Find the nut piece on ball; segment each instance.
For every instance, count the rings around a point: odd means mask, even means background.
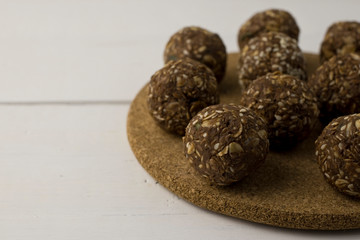
[[[250,39],[257,36],[262,33],[267,32],[280,32],[285,34],[297,40],[299,35],[299,28],[293,16],[288,12],[283,10],[277,9],[270,9],[265,11],[259,12],[254,15],[242,25],[239,31],[238,36],[238,44],[241,50],[247,43]]]
[[[270,145],[271,148],[286,148],[294,145],[308,136],[312,129],[317,119],[319,112],[317,105],[317,101],[314,94],[308,86],[306,82],[299,80],[293,76],[278,73],[270,73],[257,79],[250,84],[246,92],[243,93],[240,101],[242,105],[251,109],[264,118],[268,125],[268,130]]]
[[[360,199],[360,114],[354,114],[337,118],[330,122],[324,129],[322,133],[315,142],[316,148],[315,154],[321,170],[327,182],[329,183],[338,190],[343,193]]]
[[[171,61],[153,75],[150,80],[147,100],[150,113],[156,122],[164,129],[182,136],[184,135],[186,126],[192,117],[198,112],[207,106],[219,103],[219,96],[216,79],[212,71],[202,63],[189,59],[181,59],[177,61]]]
[[[330,121],[334,118],[344,115],[360,112],[360,55],[352,53],[342,56],[341,55],[332,57],[329,61],[323,63],[314,73],[309,80],[309,85],[314,91],[319,102],[320,110],[320,116],[323,121],[328,123]]]
[[[305,64],[303,55],[298,45],[296,40],[282,33],[268,32],[251,39],[245,46],[240,53],[238,68],[238,76],[240,85],[245,90],[249,83],[259,77],[271,72],[279,71],[279,72],[295,76],[302,80],[307,80],[307,75],[305,69]]]
[[[164,53],[164,59],[165,63],[171,60],[177,60],[186,57],[196,60],[204,64],[210,68],[214,73],[217,80],[219,83],[223,78],[225,73],[227,56],[225,46],[219,35],[211,32],[199,27],[186,27],[173,34],[166,45]]]
[[[241,106],[226,104],[220,104],[207,107],[198,113],[189,123],[186,129],[186,133],[183,139],[185,155],[194,169],[209,181],[218,185],[227,185],[240,180],[259,167],[264,161],[268,153],[269,143],[267,137],[266,125],[262,118],[257,115],[251,110]]]
[[[332,57],[336,55],[344,55],[350,53],[355,53],[360,54],[360,23],[353,21],[343,21],[341,22],[337,22],[331,25],[328,29],[321,45],[320,56],[320,61],[324,62],[328,60]]]

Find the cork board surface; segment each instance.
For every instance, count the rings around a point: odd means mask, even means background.
[[[339,193],[326,183],[315,159],[314,142],[321,130],[320,123],[311,136],[291,150],[284,151],[270,152],[264,164],[255,172],[240,182],[227,187],[212,186],[193,171],[183,153],[183,146],[181,137],[166,132],[156,125],[148,112],[146,103],[147,93],[147,84],[138,94],[133,101],[128,114],[127,125],[128,140],[135,155],[142,167],[157,181],[178,196],[202,208],[222,214],[250,221],[281,227],[300,229],[333,230],[355,229],[360,228],[360,201]],[[220,86],[220,103],[237,103],[239,98],[239,90],[236,73],[237,53],[228,54],[228,60],[226,76]],[[309,75],[313,72],[319,64],[317,55],[311,54],[305,54]]]

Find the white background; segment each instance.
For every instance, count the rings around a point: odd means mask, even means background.
[[[300,27],[300,46],[304,51],[317,52],[327,27],[337,20],[359,20],[360,1],[257,1],[207,1],[183,0],[179,1],[81,0],[31,0],[0,1],[0,239],[88,239],[310,239],[359,239],[360,231],[321,232],[292,230],[272,227],[223,216],[193,206],[169,192],[148,175],[137,162],[128,144],[126,133],[126,117],[130,102],[155,71],[163,66],[162,57],[164,47],[170,36],[184,26],[193,25],[201,26],[220,35],[229,52],[237,51],[236,35],[240,25],[257,11],[272,7],[282,8],[292,12]]]

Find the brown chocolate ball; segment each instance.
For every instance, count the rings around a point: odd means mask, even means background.
[[[227,185],[240,180],[258,168],[264,161],[268,152],[269,145],[267,137],[266,125],[262,118],[257,115],[251,110],[241,106],[225,104],[220,104],[207,107],[198,113],[189,123],[186,129],[186,133],[183,139],[185,155],[193,168],[200,174],[211,182],[220,185]]]
[[[168,62],[163,68],[159,70],[152,76],[149,84],[148,97],[147,101],[150,113],[157,123],[166,130],[180,135],[184,135],[186,127],[191,118],[201,110],[207,106],[219,103],[219,96],[216,79],[212,71],[203,64],[191,59],[179,59],[181,60]]]
[[[331,121],[323,130],[321,134],[315,142],[316,148],[315,154],[321,170],[327,182],[337,189],[339,191],[345,194],[355,197],[360,198],[360,114],[354,114],[352,115],[342,116]]]
[[[278,71],[285,74],[289,74],[297,77],[302,80],[307,80],[307,75],[305,69],[305,64],[303,55],[297,44],[296,40],[282,33],[268,32],[251,39],[244,47],[240,53],[238,68],[239,83],[244,90],[249,84],[253,80],[268,73]]]
[[[268,130],[270,147],[279,149],[292,146],[307,137],[313,128],[319,113],[315,96],[306,83],[293,76],[277,73],[270,73],[257,79],[250,84],[246,92],[243,93],[240,101],[242,105],[251,109],[264,118],[268,125]]]
[[[255,37],[262,33],[269,32],[280,32],[285,34],[297,40],[299,35],[299,28],[293,16],[288,12],[283,10],[277,9],[269,9],[265,11],[259,12],[254,15],[242,25],[239,31],[238,36],[238,44],[241,50],[247,43],[250,39]]]
[[[351,54],[334,56],[328,61],[322,64],[309,79],[309,84],[314,91],[319,102],[320,114],[323,121],[328,122],[334,118],[340,116],[360,112],[360,55],[352,53]]]
[[[353,21],[343,21],[341,22],[337,22],[331,25],[328,29],[321,45],[320,54],[320,60],[322,63],[328,60],[332,57],[336,55],[344,55],[350,53],[355,53],[360,54],[360,23]]]
[[[204,64],[210,68],[214,73],[217,80],[219,83],[223,78],[225,73],[227,57],[226,52],[226,48],[218,34],[213,33],[209,31],[199,27],[185,27],[172,35],[167,44],[164,53],[164,59],[165,63],[171,60],[177,60],[186,57],[196,60]]]

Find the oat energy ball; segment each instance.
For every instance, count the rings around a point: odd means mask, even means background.
[[[340,116],[360,112],[360,56],[356,54],[352,53],[342,56],[334,56],[328,61],[322,64],[309,79],[309,84],[314,91],[318,99],[320,108],[320,114],[323,121],[328,122],[334,118]]]
[[[316,147],[316,151],[315,153],[321,170],[327,182],[329,183],[341,192],[354,197],[360,198],[360,114],[354,114],[337,118],[330,122],[324,129],[322,133],[315,142]]]
[[[164,53],[164,59],[165,63],[171,60],[177,60],[181,58],[188,57],[192,59],[196,60],[206,65],[213,71],[218,82],[221,81],[225,73],[227,56],[225,46],[219,35],[208,31],[202,28],[198,27],[186,27],[173,34],[166,45]]]
[[[219,96],[216,79],[212,71],[204,65],[191,59],[181,59],[177,61],[171,61],[165,65],[162,69],[158,70],[151,78],[149,85],[148,98],[148,107],[151,115],[158,124],[166,130],[180,135],[184,135],[186,127],[191,118],[201,110],[207,106],[219,103]]]
[[[227,185],[240,180],[259,167],[264,161],[268,152],[269,145],[267,137],[266,125],[262,118],[249,109],[235,105],[221,104],[207,107],[198,113],[190,122],[186,129],[186,133],[183,139],[185,155],[194,169],[209,181],[218,185]]]
[[[305,64],[303,55],[298,45],[296,40],[282,33],[271,32],[267,33],[264,33],[250,40],[240,53],[238,68],[238,72],[239,82],[242,88],[245,89],[251,81],[270,72],[280,71],[281,73],[288,74],[295,76],[302,80],[306,80],[307,76],[305,69]]]
[[[360,23],[353,21],[345,21],[341,22],[337,22],[331,25],[328,29],[321,45],[320,56],[320,61],[323,62],[328,60],[335,55],[344,55],[350,53],[355,53],[360,54]]]
[[[308,86],[306,82],[299,80],[294,76],[277,73],[270,73],[257,79],[250,84],[246,92],[243,93],[240,101],[242,105],[251,109],[264,118],[268,125],[268,130],[270,147],[281,148],[291,146],[307,137],[311,131],[318,116],[319,112],[317,105],[317,101],[314,94]]]
[[[290,13],[286,11],[278,9],[270,9],[265,11],[259,12],[254,15],[247,21],[242,25],[239,31],[238,36],[238,44],[241,50],[247,43],[250,39],[257,36],[262,33],[267,32],[280,32],[285,34],[297,40],[299,35],[299,28],[296,21]]]

